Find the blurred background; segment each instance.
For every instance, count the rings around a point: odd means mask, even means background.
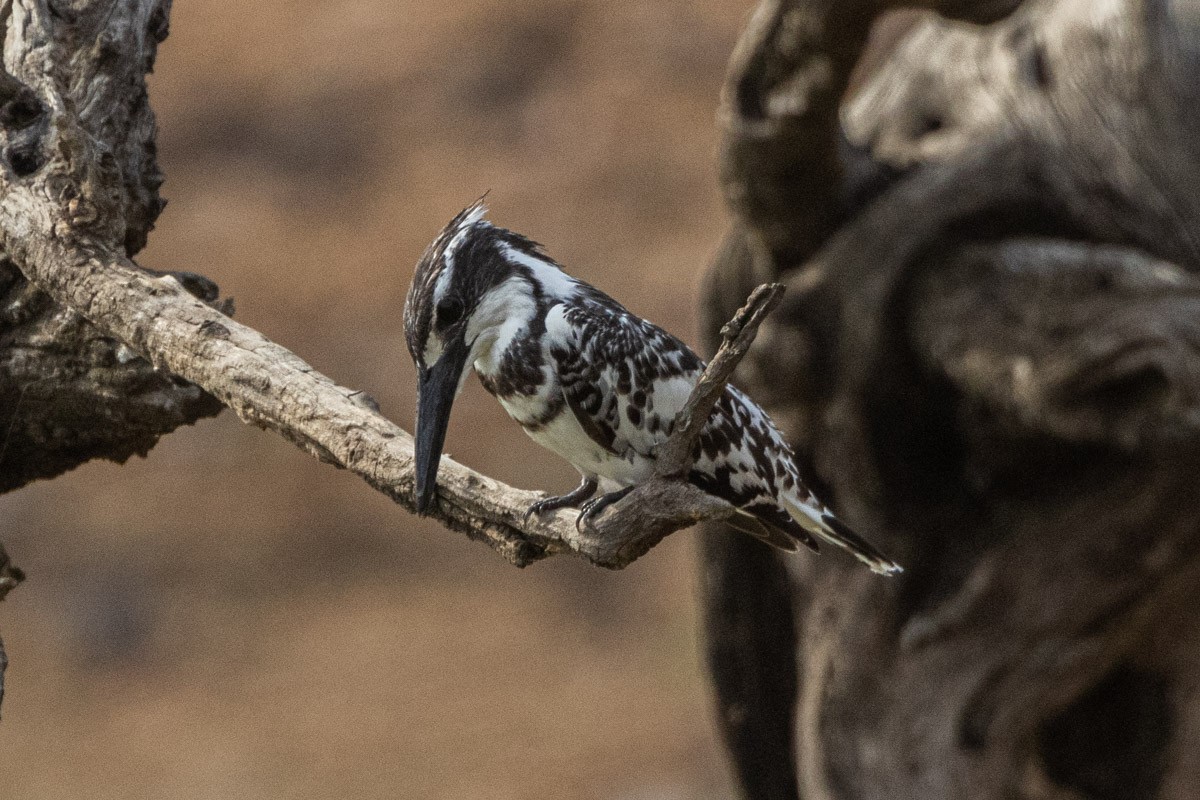
[[[606,573],[562,557],[518,572],[485,547],[408,515],[361,482],[226,414],[166,437],[148,458],[120,466],[100,462],[0,498],[2,541],[30,579],[0,607],[0,626],[11,661],[0,739],[0,795],[9,800],[68,798],[388,797],[661,799],[726,797],[731,786],[715,733],[697,637],[693,541],[681,533],[621,574]],[[191,0],[176,4],[151,86],[169,205],[139,262],[151,268],[201,271],[237,301],[237,318],[292,349],[339,382],[372,393],[388,416],[411,429],[415,385],[400,326],[403,301],[414,262],[447,219],[487,189],[494,221],[542,241],[569,270],[694,343],[697,281],[725,226],[716,177],[714,114],[724,66],[752,2],[485,0],[440,4],[378,0]],[[477,469],[522,487],[561,490],[575,486],[573,470],[529,441],[473,379],[452,420],[447,452]]]

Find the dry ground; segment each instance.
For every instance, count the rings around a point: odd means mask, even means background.
[[[517,572],[485,548],[409,516],[356,480],[318,464],[282,441],[225,416],[170,435],[148,458],[122,466],[95,464],[0,499],[0,537],[31,579],[0,608],[0,623],[12,662],[0,733],[0,796],[8,800],[180,798],[715,798],[728,796],[729,778],[715,738],[696,636],[692,542],[682,533],[622,574],[607,574],[562,558]],[[170,204],[141,261],[151,267],[203,271],[238,301],[238,317],[300,353],[333,378],[372,393],[390,416],[407,426],[413,414],[413,375],[402,344],[401,308],[412,266],[426,243],[455,211],[489,188],[494,220],[537,238],[576,273],[694,342],[696,283],[725,223],[716,188],[714,113],[723,67],[751,2],[488,0],[438,4],[384,0],[189,0],[177,3],[152,85]],[[519,485],[560,490],[574,484],[570,469],[527,440],[475,384],[457,410],[447,450],[467,463]]]

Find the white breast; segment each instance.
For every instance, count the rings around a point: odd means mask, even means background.
[[[535,430],[526,430],[527,434],[537,443],[566,460],[582,473],[607,479],[622,487],[638,484],[650,478],[655,463],[630,451],[629,458],[617,456],[603,449],[589,437],[568,407],[564,406],[559,414],[547,424]],[[509,410],[510,403],[502,400],[502,404],[516,420],[519,409]]]

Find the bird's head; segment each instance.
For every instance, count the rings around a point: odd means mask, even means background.
[[[571,280],[527,238],[494,226],[483,218],[487,210],[481,199],[455,216],[428,247],[417,265],[406,302],[404,316],[406,341],[418,374],[418,403],[416,430],[416,508],[423,514],[435,495],[436,476],[453,403],[463,384],[470,364],[488,353],[504,337],[510,338],[540,313],[544,314],[548,292],[540,273],[555,286]]]

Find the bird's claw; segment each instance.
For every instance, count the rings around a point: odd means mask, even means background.
[[[558,498],[551,497],[532,503],[525,512],[522,519],[523,524],[528,522],[531,517],[542,513],[547,510],[553,510],[558,507],[553,501],[557,500]]]
[[[595,513],[594,507],[597,500],[591,500],[584,504],[581,508],[575,522],[575,526],[578,532],[583,533],[584,526],[591,527],[591,520]]]
[[[584,503],[580,508],[580,512],[576,520],[576,528],[578,532],[583,533],[583,526],[592,527],[592,520],[601,513],[604,509],[628,495],[635,488],[631,486],[612,492],[600,495]]]
[[[523,523],[527,523],[530,517],[534,515],[569,507],[576,507],[581,503],[594,495],[597,487],[596,479],[592,477],[585,477],[578,488],[568,493],[560,496],[551,496],[535,502],[529,506],[523,518]]]

